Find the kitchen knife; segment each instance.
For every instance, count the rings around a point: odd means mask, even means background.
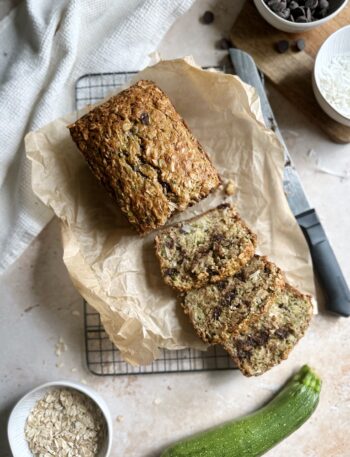
[[[258,70],[252,57],[247,53],[238,49],[231,48],[229,52],[235,73],[245,82],[256,88],[260,99],[262,111],[266,126],[274,130],[284,148],[285,158],[285,163],[283,184],[285,193],[290,207],[308,243],[315,270],[327,295],[326,309],[342,316],[349,317],[350,313],[350,291],[328,239],[316,212],[311,206],[307,199],[298,174],[295,169],[282,136],[275,119]]]

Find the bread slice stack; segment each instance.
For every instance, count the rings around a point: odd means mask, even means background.
[[[182,293],[181,301],[184,311],[189,317],[199,337],[206,343],[222,345],[244,375],[249,376],[262,374],[285,359],[298,341],[305,333],[312,316],[312,305],[310,296],[302,294],[286,282],[282,271],[265,257],[255,254],[256,236],[246,225],[231,205],[223,204],[214,209],[187,221],[162,229],[155,238],[156,253],[159,260],[162,274],[165,282]]]

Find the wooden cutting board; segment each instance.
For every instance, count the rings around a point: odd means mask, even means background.
[[[348,6],[334,19],[330,21],[323,26],[304,33],[294,34],[288,34],[277,30],[268,24],[260,15],[251,0],[247,0],[232,29],[231,36],[232,41],[235,46],[249,53],[254,59],[258,67],[270,80],[276,88],[280,92],[312,121],[320,127],[335,143],[350,143],[350,127],[341,125],[327,116],[319,106],[313,93],[312,84],[312,74],[316,54],[326,38],[339,28],[350,24],[350,7]],[[285,39],[292,41],[299,38],[303,38],[306,45],[305,50],[298,53],[290,50],[283,54],[276,53],[275,44],[280,40]]]

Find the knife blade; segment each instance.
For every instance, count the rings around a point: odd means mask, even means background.
[[[350,291],[330,243],[316,212],[311,206],[307,198],[298,174],[293,164],[286,145],[279,129],[268,99],[259,72],[253,59],[248,53],[231,47],[229,52],[234,71],[242,80],[255,88],[259,96],[263,115],[266,126],[272,129],[279,139],[284,149],[285,161],[283,184],[286,197],[290,207],[308,243],[313,263],[314,269],[318,275],[327,297],[326,310],[348,318],[350,314]]]

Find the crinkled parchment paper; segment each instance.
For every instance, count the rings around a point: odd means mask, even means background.
[[[26,138],[26,152],[32,163],[32,184],[34,191],[45,204],[51,207],[62,223],[64,261],[77,290],[100,314],[107,333],[122,353],[124,359],[133,364],[148,364],[158,357],[158,348],[177,349],[187,347],[206,348],[195,335],[179,305],[177,295],[162,282],[153,247],[154,234],[141,238],[130,228],[114,203],[95,179],[70,137],[66,125],[82,115],[81,111],[58,119],[37,131],[29,133]],[[290,282],[304,291],[314,294],[313,273],[307,245],[289,208],[282,188],[283,158],[282,148],[273,132],[264,127],[258,98],[254,89],[244,84],[236,76],[198,69],[189,60],[162,61],[138,73],[137,79],[151,79],[165,91],[209,154],[224,180],[233,178],[238,188],[234,197],[226,197],[223,189],[171,220],[175,221],[196,215],[226,200],[233,200],[242,216],[258,234],[259,252],[267,255],[284,269]]]

